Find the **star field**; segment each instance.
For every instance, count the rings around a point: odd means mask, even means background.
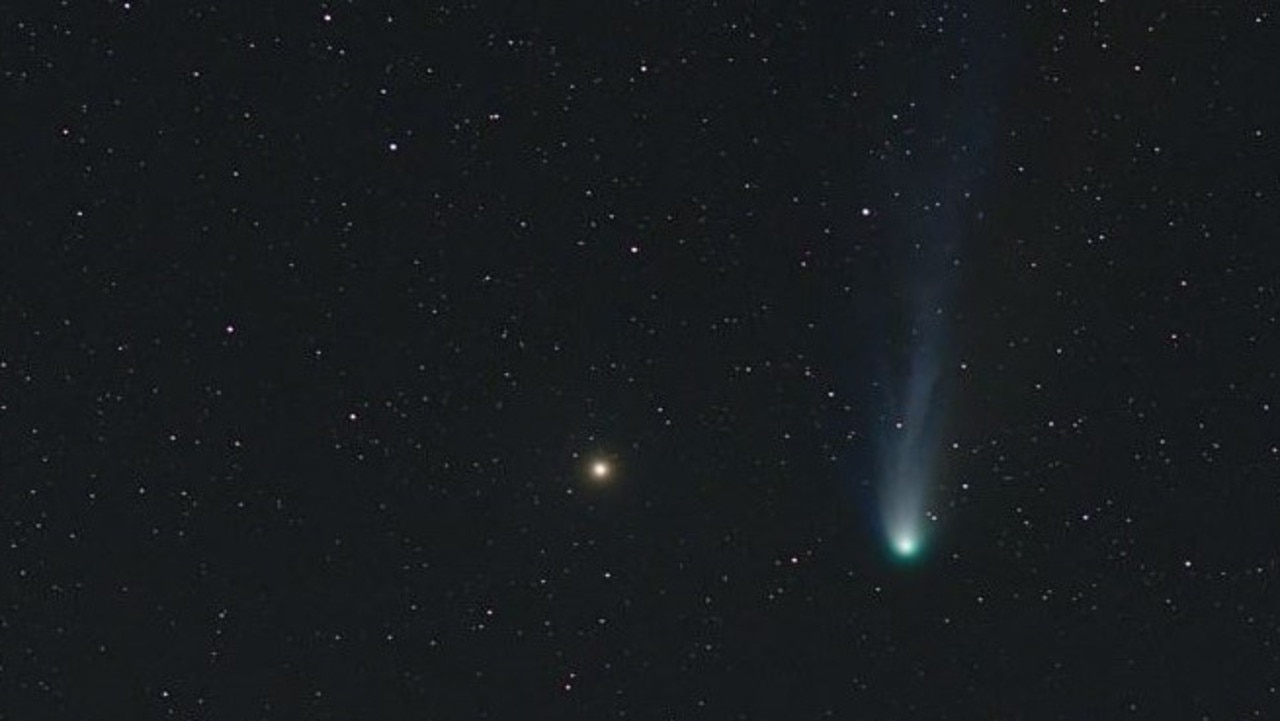
[[[1280,223],[1280,39],[1265,5],[1157,8],[1149,4],[636,3],[58,3],[0,8],[4,191],[0,219],[0,718],[393,719],[1266,719],[1280,717],[1280,252],[1272,237]],[[885,535],[877,495],[878,448],[914,421],[893,404],[917,340],[933,323],[926,356],[938,369],[929,462],[904,452],[909,468],[928,467],[908,535]]]

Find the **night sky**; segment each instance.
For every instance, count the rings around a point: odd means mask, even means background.
[[[168,3],[61,1],[0,6],[0,575],[0,719],[1280,719],[1280,36],[1264,3],[960,2]]]

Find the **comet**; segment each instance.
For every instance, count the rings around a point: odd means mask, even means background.
[[[936,485],[941,429],[946,403],[941,390],[941,351],[944,336],[941,313],[937,312],[915,326],[912,333],[914,343],[904,381],[897,395],[900,399],[892,425],[884,434],[880,456],[879,510],[884,534],[891,550],[897,556],[904,559],[916,557],[926,545],[926,505],[930,489]]]
[[[971,252],[985,252],[984,244],[971,242],[986,232],[986,210],[988,181],[998,169],[998,145],[1003,134],[1001,121],[1012,71],[1022,63],[1023,22],[999,3],[979,3],[958,17],[965,27],[958,38],[983,37],[984,42],[936,43],[932,55],[904,54],[900,60],[901,85],[910,90],[911,134],[901,136],[910,149],[880,156],[887,202],[875,213],[863,211],[869,236],[882,242],[878,280],[870,283],[865,305],[874,310],[875,386],[878,393],[870,419],[875,459],[869,471],[877,500],[871,505],[886,551],[901,560],[922,558],[932,541],[931,496],[945,485],[944,443],[953,391],[960,389],[948,369],[953,368],[952,333],[959,303],[972,300],[956,292],[962,280],[961,260]],[[958,75],[950,69],[959,66],[966,70]]]

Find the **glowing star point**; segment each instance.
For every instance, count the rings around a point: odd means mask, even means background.
[[[598,482],[603,482],[609,479],[612,474],[612,469],[609,463],[604,460],[596,460],[591,463],[589,469],[589,473],[592,479]]]

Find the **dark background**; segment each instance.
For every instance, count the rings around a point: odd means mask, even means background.
[[[1017,7],[898,3],[231,3],[63,2],[0,7],[0,575],[0,718],[361,719],[896,719],[1273,718],[1280,714],[1280,327],[1278,20],[1260,5],[1026,3]],[[914,244],[948,248],[948,423],[927,548],[911,565],[890,560],[877,525],[873,455],[902,339]],[[595,458],[614,465],[603,484],[586,473]]]

